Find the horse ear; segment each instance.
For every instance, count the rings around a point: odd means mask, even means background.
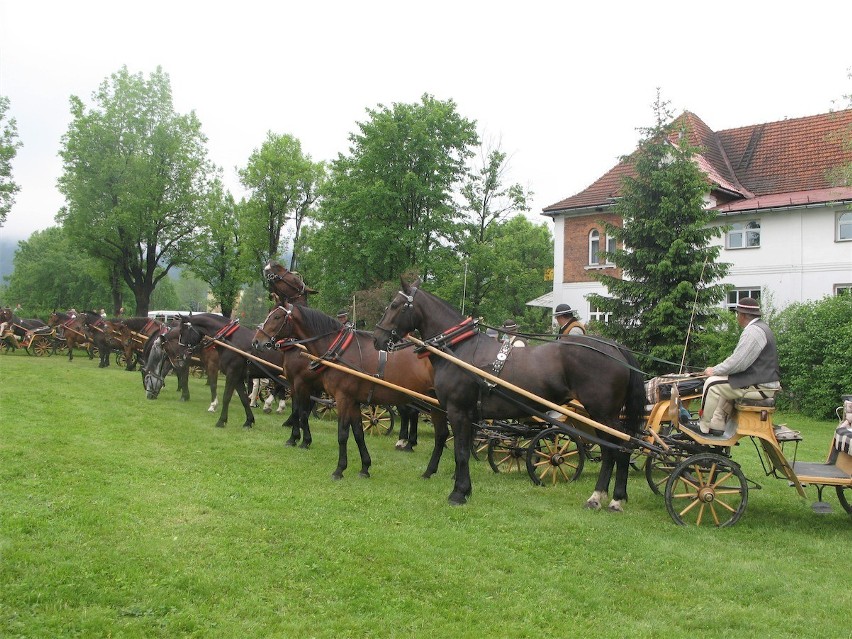
[[[320,292],[319,291],[306,286],[305,287],[305,292],[309,294],[317,294]]]

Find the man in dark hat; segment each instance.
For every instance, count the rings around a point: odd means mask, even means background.
[[[558,335],[582,335],[586,334],[585,327],[576,316],[574,311],[567,303],[559,303],[555,309],[553,315],[558,325]]]
[[[337,314],[337,320],[344,324],[348,323],[349,320],[348,315],[348,310],[346,309],[341,309]]]
[[[740,398],[754,399],[771,398],[780,388],[780,375],[775,335],[762,318],[758,300],[748,297],[740,300],[736,306],[737,322],[743,330],[733,353],[720,364],[705,369],[704,373],[707,377],[704,387],[699,422],[686,425],[697,428],[704,434],[723,431],[733,406],[733,401]]]
[[[525,339],[517,335],[518,326],[515,320],[511,318],[504,320],[502,325],[503,333],[504,331],[503,341],[508,343],[513,347],[526,347],[527,344]]]

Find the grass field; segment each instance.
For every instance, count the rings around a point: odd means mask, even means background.
[[[464,508],[447,505],[453,463],[449,452],[433,480],[420,479],[432,441],[428,427],[414,455],[394,451],[394,437],[371,437],[372,479],[358,479],[357,450],[350,441],[350,467],[343,482],[330,481],[337,455],[335,423],[313,422],[314,444],[310,450],[285,448],[281,416],[258,413],[256,428],[243,431],[239,406],[226,429],[215,429],[203,381],[192,379],[191,402],[179,402],[173,377],[157,401],[146,400],[139,375],[112,366],[104,371],[87,358],[33,357],[22,353],[0,356],[0,637],[540,637],[788,637],[851,638],[848,552],[852,538],[852,518],[842,511],[833,492],[825,494],[835,512],[818,516],[784,481],[764,477],[752,446],[741,446],[733,456],[764,490],[751,490],[745,516],[731,529],[685,528],[673,525],[662,498],[653,495],[640,473],[631,474],[626,514],[587,511],[581,506],[594,487],[595,463],[574,484],[535,488],[524,473],[493,474],[485,461],[472,463],[473,497]],[[799,459],[823,460],[836,424],[787,415],[782,419],[804,433]]]

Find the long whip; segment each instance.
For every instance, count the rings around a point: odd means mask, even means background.
[[[687,331],[681,363],[678,373],[682,375],[685,368],[685,360],[696,311],[699,292],[699,288],[702,282],[707,262],[709,258],[709,254],[705,256],[700,277],[696,286],[696,292]]]

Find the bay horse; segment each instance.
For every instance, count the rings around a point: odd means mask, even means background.
[[[411,348],[390,353],[376,349],[370,334],[354,328],[307,306],[285,304],[274,307],[255,334],[254,343],[257,348],[270,349],[279,338],[295,338],[313,355],[348,367],[354,370],[424,395],[432,393],[432,368],[428,361],[417,357]],[[322,382],[326,392],[335,399],[338,416],[338,464],[332,475],[332,479],[341,479],[348,464],[347,446],[350,429],[359,449],[361,462],[360,476],[368,478],[371,460],[365,441],[362,422],[361,405],[393,405],[406,408],[412,400],[406,393],[322,364],[318,363],[312,366],[317,370],[322,370]],[[436,432],[435,447],[424,477],[430,477],[435,471],[448,435],[446,419],[442,411],[432,408],[432,417]]]
[[[275,368],[267,367],[215,342],[205,346],[204,338],[215,339],[229,344],[243,353],[251,354],[254,332],[247,328],[240,326],[238,321],[233,321],[218,314],[200,313],[201,314],[180,315],[179,334],[179,345],[191,348],[210,348],[219,352],[219,370],[225,374],[226,382],[222,400],[222,408],[216,427],[223,427],[227,424],[229,404],[235,390],[245,410],[246,419],[242,427],[251,428],[255,421],[250,405],[246,384],[247,377],[268,377],[277,380],[278,372],[282,365],[282,356],[279,352],[260,353],[260,357]]]
[[[8,307],[0,309],[0,324],[6,324],[7,329],[13,332],[18,343],[10,345],[16,350],[21,341],[25,339],[28,334],[40,329],[46,328],[48,324],[41,320],[36,318],[21,318],[15,314],[11,308]]]
[[[104,319],[97,311],[84,311],[79,315],[83,318],[84,330],[93,344],[97,348],[99,356],[99,368],[104,368],[110,365],[110,355],[112,350],[111,337],[111,333]]]
[[[311,398],[312,394],[319,395],[322,389],[321,383],[318,376],[309,373],[310,362],[305,358],[300,356],[297,349],[285,347],[283,351],[285,375],[291,383],[291,392],[293,407],[293,413],[288,421],[297,420],[307,441],[311,441],[308,421],[314,402]],[[308,306],[309,295],[319,292],[307,286],[300,274],[290,271],[277,261],[269,260],[263,269],[263,277],[276,304],[281,305],[285,303]],[[396,446],[397,450],[412,452],[417,443],[418,425],[420,411],[413,407],[406,406],[399,409],[400,423],[400,437]],[[298,432],[294,423],[294,437],[287,441],[287,445],[293,445],[298,439]]]
[[[50,326],[56,327],[65,339],[68,350],[68,360],[72,362],[74,354],[74,349],[78,348],[87,352],[89,359],[93,359],[92,342],[86,330],[83,316],[75,312],[59,312],[54,310],[51,314],[48,322]]]
[[[402,289],[394,296],[373,333],[377,348],[384,348],[416,329],[426,342],[451,353],[456,358],[473,365],[550,402],[563,404],[574,398],[580,401],[592,420],[634,436],[642,430],[645,399],[643,377],[632,354],[618,344],[585,336],[567,336],[561,341],[508,350],[491,338],[479,332],[470,318],[466,319],[447,302],[421,289],[419,280],[412,285],[402,282]],[[435,391],[453,429],[456,470],[454,487],[448,498],[451,504],[465,504],[472,491],[469,464],[475,424],[483,419],[528,417],[530,403],[538,412],[546,412],[546,408],[509,391],[500,391],[473,373],[441,357],[430,355],[435,371]],[[614,445],[602,447],[602,464],[594,492],[585,505],[598,510],[606,498],[612,474],[615,468],[615,486],[608,510],[620,512],[626,499],[630,451]],[[613,435],[599,434],[608,441],[617,442]]]
[[[126,362],[126,370],[131,371],[135,369],[137,361],[141,359],[148,341],[152,336],[161,334],[166,328],[163,322],[149,317],[136,316],[127,318],[119,318],[113,321],[122,325],[128,331],[122,345]]]

